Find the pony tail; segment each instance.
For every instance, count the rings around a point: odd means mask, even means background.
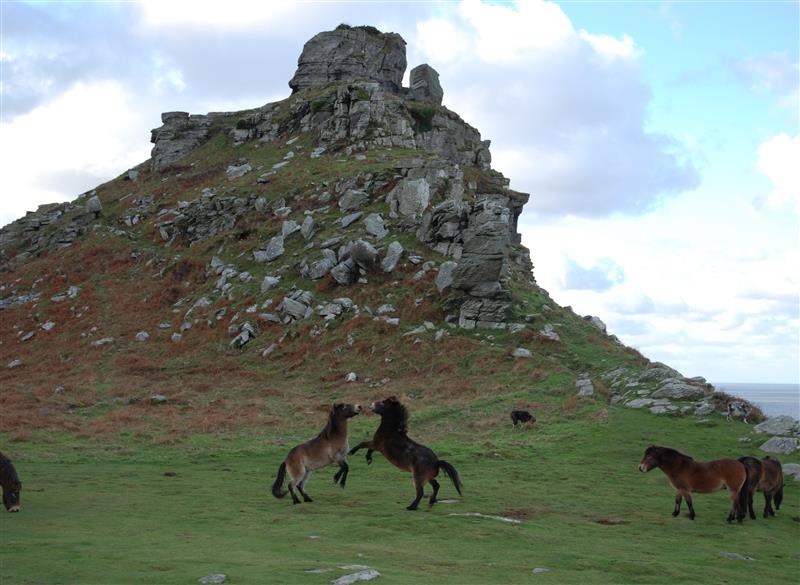
[[[749,503],[749,499],[750,489],[749,491],[750,477],[746,477],[741,486],[737,498],[737,521],[741,523],[747,513]],[[750,475],[749,469],[746,475]]]
[[[449,463],[443,460],[439,460],[438,465],[441,470],[444,470],[453,483],[459,495],[462,495],[462,486],[457,470]]]
[[[285,479],[286,471],[286,463],[282,462],[279,468],[277,477],[272,487],[272,492],[273,496],[279,499],[284,497],[288,492],[282,490],[283,484]]]

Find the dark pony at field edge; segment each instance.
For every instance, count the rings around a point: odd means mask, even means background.
[[[513,425],[516,427],[518,423],[526,424],[536,422],[535,418],[530,412],[523,410],[512,410],[510,414]]]
[[[277,498],[283,498],[287,492],[282,490],[287,470],[290,478],[288,489],[294,504],[299,504],[300,500],[295,492],[296,487],[306,502],[313,502],[304,489],[312,471],[337,462],[340,468],[334,476],[334,482],[344,488],[349,470],[346,459],[348,447],[347,434],[347,421],[361,412],[361,405],[338,403],[333,405],[326,425],[316,437],[291,449],[284,462],[280,465],[277,477],[272,487],[272,494]]]
[[[428,504],[432,505],[436,502],[440,485],[436,478],[442,469],[453,483],[459,495],[462,495],[462,485],[456,469],[446,461],[438,459],[431,449],[410,439],[407,434],[408,411],[395,397],[390,397],[380,402],[374,402],[371,406],[371,410],[381,416],[381,422],[371,441],[362,442],[349,451],[351,455],[364,447],[368,449],[366,456],[367,463],[372,464],[372,451],[379,451],[394,465],[400,469],[411,472],[416,490],[416,497],[406,510],[416,510],[424,494],[423,488],[426,482],[434,488]]]
[[[20,494],[22,486],[14,466],[8,458],[0,452],[0,486],[2,486],[3,496],[3,504],[8,512],[19,512],[21,505]]]
[[[672,514],[674,518],[679,515],[682,502],[685,498],[689,511],[689,518],[693,520],[695,515],[691,493],[708,493],[719,490],[724,486],[729,490],[732,508],[726,522],[731,522],[735,516],[738,522],[742,522],[747,504],[747,491],[745,487],[747,473],[744,464],[734,459],[722,459],[705,462],[695,460],[690,456],[668,447],[650,446],[646,450],[639,466],[640,472],[647,472],[657,467],[663,471],[676,491],[675,504]]]

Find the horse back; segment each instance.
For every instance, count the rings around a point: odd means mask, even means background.
[[[725,486],[732,490],[737,491],[742,487],[746,480],[746,470],[744,464],[734,459],[721,459],[705,462],[693,461],[685,469],[685,479],[691,486],[690,490],[702,493],[715,491]]]
[[[433,451],[429,448],[412,440],[404,434],[394,434],[387,436],[376,434],[373,440],[374,447],[379,451],[394,465],[399,468],[413,473],[432,468],[438,468],[438,459]]]

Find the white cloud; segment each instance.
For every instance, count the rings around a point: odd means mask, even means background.
[[[691,151],[676,137],[645,131],[650,91],[641,73],[639,59],[641,53],[630,36],[619,38],[576,30],[558,4],[537,0],[509,5],[485,4],[468,0],[446,14],[417,24],[417,49],[438,67],[437,57],[445,56],[445,65],[441,69],[446,104],[485,132],[490,128],[495,166],[513,180],[513,187],[532,192],[536,197],[530,208],[541,214],[607,215],[616,212],[642,213],[660,197],[696,187],[700,179],[691,161]],[[446,32],[446,41],[438,36],[439,31]]]
[[[129,99],[123,87],[111,80],[89,84],[78,83],[56,99],[4,124],[0,139],[0,174],[2,178],[0,226],[7,223],[42,204],[71,199],[124,169],[139,163],[148,157],[150,148],[146,138],[139,135],[139,129],[148,122],[139,114],[140,110]]]
[[[220,27],[239,26],[250,27],[259,22],[280,20],[284,13],[292,8],[293,3],[286,0],[271,0],[267,2],[260,0],[227,0],[223,2],[216,0],[139,0],[147,24],[151,26],[180,25],[196,25]]]
[[[565,257],[564,263],[563,287],[567,290],[580,290],[605,291],[625,281],[624,271],[620,265],[608,258],[601,258],[593,265],[586,268],[571,258]]]
[[[800,133],[792,139],[787,133],[782,133],[763,142],[758,148],[757,168],[773,183],[774,188],[768,198],[769,203],[775,206],[780,206],[786,203],[793,204],[796,211],[800,214],[800,156]]]

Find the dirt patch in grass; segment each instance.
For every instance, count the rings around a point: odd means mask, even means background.
[[[614,518],[600,517],[602,518],[594,518],[592,521],[598,524],[609,526],[614,526],[628,524],[628,521]]]

